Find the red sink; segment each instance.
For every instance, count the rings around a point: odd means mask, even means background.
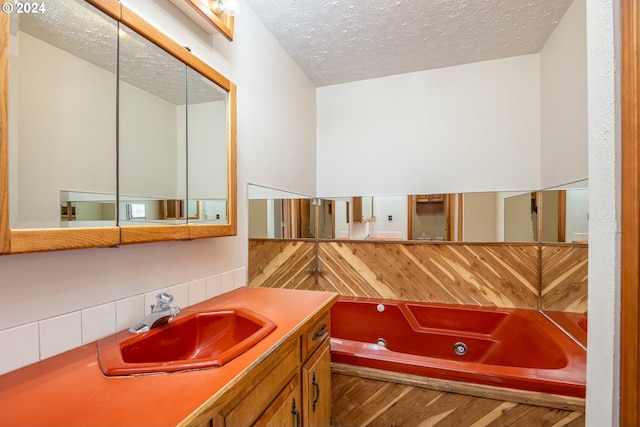
[[[252,311],[240,308],[180,314],[167,324],[138,335],[132,335],[125,331],[98,341],[98,358],[103,373],[108,376],[134,375],[220,367],[247,350],[264,338],[276,328],[276,324]]]

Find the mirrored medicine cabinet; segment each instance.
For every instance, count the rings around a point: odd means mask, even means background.
[[[15,253],[118,245],[132,243],[236,235],[236,89],[234,84],[183,47],[160,32],[115,0],[64,0],[48,4],[44,14],[0,14],[0,59],[2,92],[0,102],[0,164],[0,253]]]

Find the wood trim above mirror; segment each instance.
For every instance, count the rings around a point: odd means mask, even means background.
[[[152,226],[124,226],[85,228],[11,229],[9,219],[9,174],[8,170],[9,156],[8,110],[9,106],[9,14],[0,13],[0,98],[0,254],[4,254],[115,246],[122,244],[228,236],[237,235],[236,130],[236,88],[235,84],[197,57],[115,0],[84,0],[126,25],[215,83],[228,92],[227,131],[227,224],[191,224]]]
[[[169,0],[192,20],[207,32],[211,34],[210,30],[212,27],[219,32],[230,41],[233,41],[234,33],[234,17],[225,13],[215,13],[211,8],[212,1],[209,0],[209,7],[199,0]]]

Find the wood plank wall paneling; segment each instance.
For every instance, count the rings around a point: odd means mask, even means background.
[[[538,282],[542,296],[541,309],[582,313],[587,312],[588,246],[572,244],[544,244],[539,258],[537,244],[511,244],[437,243],[427,244],[403,242],[322,241],[270,239],[249,239],[249,286],[257,286],[328,290],[345,295],[504,307],[537,308]],[[315,268],[319,271],[316,283]]]
[[[588,245],[556,244],[551,245],[543,244],[541,250],[541,263],[543,267],[541,271],[541,309],[545,310],[587,313],[588,287]]]
[[[248,286],[261,287],[275,287],[295,289],[316,289],[316,241],[269,239],[249,239]]]
[[[466,304],[480,306],[514,307],[536,309],[538,304],[539,260],[537,244],[475,244],[469,243],[423,244],[380,242],[350,242],[328,241],[318,243],[318,289],[328,291],[334,291],[344,295],[349,295],[421,301]]]
[[[435,390],[411,385],[346,375],[333,372],[332,377],[332,412],[331,425],[337,427],[379,427],[422,426],[445,427],[472,426],[477,427],[502,427],[513,426],[530,427],[534,426],[577,427],[585,425],[584,411],[577,411],[532,405]]]

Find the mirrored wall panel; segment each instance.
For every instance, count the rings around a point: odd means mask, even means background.
[[[475,242],[550,242],[585,243],[588,238],[588,184],[586,180],[542,191],[502,192],[487,192],[456,194],[430,194],[328,198],[320,199],[283,192],[278,193],[279,203],[294,203],[290,199],[307,198],[310,209],[301,209],[297,211],[304,216],[305,226],[311,229],[309,237],[317,235],[319,239],[380,240],[450,241]]]
[[[588,242],[589,200],[588,180],[573,183],[548,189],[542,191],[543,210],[542,241],[549,242],[584,243]]]
[[[286,239],[299,238],[316,238],[316,212],[315,208],[316,200],[308,196],[251,184],[247,188],[248,198],[249,222],[249,238],[282,238]]]
[[[119,99],[118,106],[119,130],[118,141],[119,175],[119,225],[129,225],[156,224],[160,222],[173,224],[186,223],[186,212],[187,176],[186,169],[187,125],[185,107],[187,102],[186,65],[134,31],[121,24],[119,34],[120,40],[119,53]],[[141,212],[145,215],[133,215]]]
[[[10,14],[9,67],[9,188],[10,228],[17,229],[116,226],[116,195],[116,110],[117,22],[105,14],[81,0],[67,0],[47,4],[46,13]],[[91,206],[90,197],[72,201],[68,194],[99,194],[99,205]]]
[[[198,72],[188,66],[186,75],[187,97],[186,111],[183,117],[187,124],[186,140],[188,159],[187,221],[191,222],[224,224],[228,222],[227,204],[228,174],[227,137],[229,133],[227,126],[228,109],[227,92]]]

